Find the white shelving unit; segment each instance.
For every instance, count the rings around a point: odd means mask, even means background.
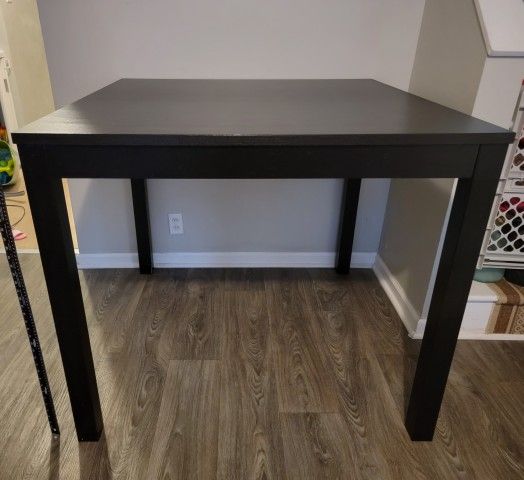
[[[515,143],[509,147],[498,190],[496,194],[479,258],[478,268],[494,267],[513,268],[524,268],[524,100],[524,87],[521,92],[513,118],[513,128],[516,133]]]
[[[2,117],[8,132],[10,142],[11,142],[10,133],[18,128],[17,117],[12,94],[11,79],[11,69],[9,61],[5,53],[0,49],[0,105]]]

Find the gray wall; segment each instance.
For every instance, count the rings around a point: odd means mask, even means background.
[[[423,0],[396,0],[385,2],[362,0],[232,0],[220,2],[209,0],[90,0],[42,0],[38,2],[55,99],[59,107],[121,77],[248,78],[334,78],[373,77],[404,89],[408,88],[424,4]],[[341,186],[339,180],[275,181],[150,181],[153,243],[155,252],[188,251],[334,251]],[[76,180],[70,182],[79,246],[81,253],[131,252],[135,250],[128,183],[117,180],[94,181]],[[356,251],[370,252],[377,251],[389,184],[388,179],[364,182],[357,229]],[[184,217],[185,235],[169,237],[167,225],[167,212],[181,212]]]
[[[466,113],[471,114],[481,79],[486,57],[486,52],[473,0],[427,0],[425,8],[410,86],[410,92]],[[432,289],[432,276],[443,228],[451,198],[454,180],[444,179],[424,180],[392,180],[379,254],[421,319],[427,315],[429,293]]]

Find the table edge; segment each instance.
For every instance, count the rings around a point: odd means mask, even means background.
[[[515,132],[509,130],[500,132],[447,134],[443,133],[399,134],[303,135],[180,135],[167,134],[165,135],[153,134],[67,134],[33,133],[13,132],[12,137],[16,145],[75,146],[169,146],[173,147],[182,146],[194,147],[217,146],[293,146],[297,147],[318,146],[359,146],[414,145],[509,144],[513,142],[515,137]]]

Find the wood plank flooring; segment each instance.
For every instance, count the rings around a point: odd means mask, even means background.
[[[97,443],[78,445],[38,255],[22,255],[22,263],[46,360],[62,433],[58,441],[50,436],[20,313],[4,255],[0,259],[0,479],[191,479],[249,480],[310,479],[454,479],[507,480],[524,478],[524,343],[460,341],[433,443],[412,443],[404,430],[403,419],[419,343],[408,338],[399,319],[371,271],[354,270],[348,278],[328,270],[161,270],[148,278],[130,270],[85,271],[80,273],[105,423],[104,437]]]

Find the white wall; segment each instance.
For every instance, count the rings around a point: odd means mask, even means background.
[[[3,16],[0,12],[0,52],[2,52],[5,54],[9,53],[8,51],[8,47],[7,34],[5,25],[3,17]]]
[[[487,59],[485,63],[477,97],[474,105],[472,115],[483,120],[497,124],[506,128],[512,128],[512,118],[524,75],[524,58],[506,58],[494,57]]]
[[[18,126],[20,127],[52,111],[53,107],[53,99],[40,26],[38,21],[37,0],[18,0],[12,3],[0,2],[0,49],[4,50],[9,59],[11,70],[11,85]]]
[[[451,179],[396,179],[391,182],[387,207],[388,214],[383,227],[379,256],[411,305],[415,313],[409,321],[411,329],[415,328],[419,319],[427,317],[435,273],[435,267],[444,224],[446,220],[455,181]],[[427,0],[425,6],[415,59],[409,88],[410,92],[433,101],[468,114],[472,113],[486,59],[486,51],[473,0]],[[432,208],[428,215],[428,204]]]
[[[395,0],[386,2],[363,0],[228,0],[220,2],[209,0],[42,0],[38,2],[55,99],[59,107],[121,77],[238,78],[334,78],[373,77],[404,89],[408,88],[424,4],[424,0]],[[149,181],[154,251],[159,252],[184,251],[334,251],[341,187],[340,180],[295,180],[221,181]],[[136,250],[128,183],[120,180],[70,181],[80,251],[84,253],[130,252]],[[362,190],[355,251],[377,251],[387,195],[389,180],[366,181]],[[185,235],[173,237],[168,235],[167,212],[183,212]]]

